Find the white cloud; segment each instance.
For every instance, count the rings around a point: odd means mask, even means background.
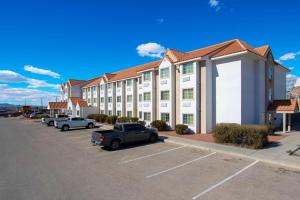
[[[0,82],[9,83],[26,83],[28,84],[28,88],[35,88],[48,87],[57,89],[59,88],[59,84],[52,84],[45,81],[36,79],[28,78],[17,73],[9,70],[0,70]]]
[[[37,74],[45,75],[55,78],[60,78],[60,75],[57,73],[50,70],[43,69],[39,68],[29,65],[25,65],[24,68],[24,70]]]
[[[298,52],[293,52],[287,53],[283,55],[279,58],[279,61],[283,61],[292,60],[296,58],[296,56],[300,55],[300,51]]]
[[[42,97],[43,101],[43,104],[46,105],[50,101],[54,101],[57,96],[59,96],[59,94],[54,92],[41,91],[41,90],[26,88],[18,88],[8,87],[8,85],[4,84],[0,84],[1,91],[0,96],[1,102],[16,103],[23,104],[25,99],[28,104],[34,104],[39,105]]]
[[[164,18],[157,18],[156,20],[158,24],[162,24],[164,22]]]
[[[163,53],[166,51],[166,48],[163,46],[159,44],[151,42],[148,43],[139,45],[137,48],[136,48],[139,55],[143,57],[148,56],[148,57],[157,58],[161,58]]]
[[[208,5],[209,3],[210,7],[214,8],[216,11],[220,10],[221,6],[220,8],[220,4],[218,0],[209,0]]]

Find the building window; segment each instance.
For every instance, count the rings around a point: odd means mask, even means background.
[[[100,110],[100,114],[104,114],[104,110]]]
[[[142,84],[142,77],[139,77],[138,80],[139,84]]]
[[[161,91],[161,100],[169,100],[169,91],[168,90],[166,91]]]
[[[88,92],[92,91],[91,90],[91,88],[88,88]]]
[[[150,81],[151,79],[151,72],[145,72],[144,75],[144,81]]]
[[[95,98],[93,98],[93,103],[96,103],[97,99]]]
[[[96,87],[94,85],[93,89],[94,93],[96,91]]]
[[[139,114],[139,118],[142,119],[143,117],[143,112],[140,111]]]
[[[108,103],[111,103],[112,101],[112,97],[108,97]]]
[[[151,121],[151,113],[149,112],[144,112],[144,120],[147,121]]]
[[[183,64],[182,69],[182,74],[192,74],[193,72],[193,63],[185,63],[187,64]]]
[[[118,103],[121,102],[121,96],[117,96],[117,101]]]
[[[132,102],[132,95],[127,95],[127,102]]]
[[[194,121],[193,116],[193,114],[183,114],[183,124],[192,125],[193,125]]]
[[[161,69],[160,70],[160,78],[169,78],[169,68],[163,68]]]
[[[101,103],[104,103],[104,97],[101,97],[100,100]]]
[[[164,122],[169,122],[169,113],[161,113],[161,120],[166,121]]]
[[[109,117],[110,116],[112,116],[112,111],[110,109],[108,112]]]
[[[105,89],[105,85],[103,84],[101,84],[100,87],[101,90],[104,90]]]
[[[151,101],[151,93],[149,92],[145,92],[144,95],[144,101]]]
[[[188,88],[190,89],[183,89],[182,92],[182,99],[185,100],[193,100],[193,88]]]
[[[273,67],[270,65],[268,69],[268,76],[269,80],[272,80],[273,74]]]
[[[127,86],[132,86],[132,79],[128,80],[127,81]]]
[[[127,117],[132,117],[132,111],[127,111]]]
[[[91,103],[91,99],[88,99],[88,103]]]
[[[112,83],[109,83],[107,86],[108,89],[111,89],[112,87]]]
[[[142,102],[143,101],[142,97],[143,98],[141,93],[140,95],[139,93],[139,102]]]
[[[117,116],[120,117],[121,115],[121,111],[117,111]]]
[[[80,112],[81,111],[77,110],[77,116],[80,116]]]
[[[119,80],[117,83],[117,88],[120,88],[121,86],[121,82]]]

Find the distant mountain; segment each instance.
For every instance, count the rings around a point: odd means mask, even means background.
[[[15,107],[13,108],[18,107],[22,107],[19,105],[15,105],[7,103],[0,103],[0,108],[4,108]]]

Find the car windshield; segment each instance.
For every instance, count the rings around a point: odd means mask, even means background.
[[[114,130],[121,131],[122,131],[122,126],[118,124],[117,124],[115,125],[114,126]]]

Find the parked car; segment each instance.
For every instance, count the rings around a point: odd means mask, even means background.
[[[78,128],[83,127],[90,128],[94,128],[96,124],[96,121],[92,119],[87,119],[79,117],[71,117],[66,120],[56,121],[54,121],[54,124],[55,128],[61,129],[63,131],[67,131],[71,128]]]
[[[56,114],[55,117],[42,118],[42,122],[43,124],[47,124],[49,126],[54,126],[54,122],[57,121],[67,120],[68,119],[68,115],[62,114]]]
[[[93,131],[91,138],[91,142],[96,145],[100,145],[105,147],[109,147],[114,150],[119,149],[120,145],[125,144],[144,141],[156,142],[158,139],[158,133],[157,129],[153,128],[147,128],[144,126],[140,124],[136,123],[120,123],[115,125],[113,130],[107,130]]]

